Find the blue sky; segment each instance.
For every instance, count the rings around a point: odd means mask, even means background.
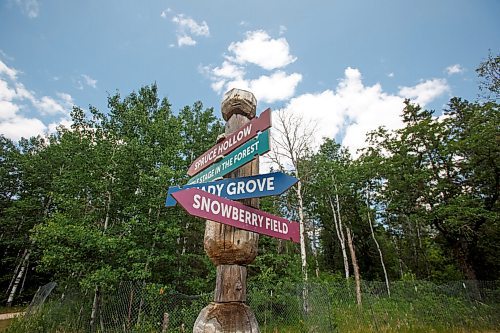
[[[287,1],[251,1],[234,3],[227,1],[135,1],[1,0],[0,5],[0,133],[14,139],[54,130],[59,123],[68,125],[70,108],[74,104],[86,109],[91,105],[105,111],[107,96],[118,91],[124,96],[144,85],[157,82],[161,96],[169,99],[175,111],[200,99],[208,107],[214,107],[218,116],[222,93],[233,87],[252,90],[258,99],[258,113],[268,107],[294,112],[316,123],[318,141],[324,136],[334,137],[354,151],[363,146],[365,133],[381,124],[394,129],[401,125],[399,117],[404,97],[408,97],[428,108],[440,111],[452,95],[474,100],[478,93],[475,69],[491,52],[498,55],[500,48],[500,2],[496,0],[473,0]]]

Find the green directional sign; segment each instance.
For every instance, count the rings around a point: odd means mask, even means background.
[[[196,184],[210,181],[223,176],[239,168],[254,159],[258,155],[266,154],[270,149],[270,140],[269,129],[260,134],[255,138],[247,142],[229,154],[222,160],[199,173],[190,179],[187,184]]]

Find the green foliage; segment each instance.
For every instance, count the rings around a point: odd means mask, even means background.
[[[101,292],[117,289],[121,282],[154,283],[185,294],[209,293],[214,289],[215,269],[203,250],[204,222],[189,216],[180,207],[165,209],[164,203],[167,187],[187,182],[186,171],[193,160],[213,145],[223,127],[211,108],[205,109],[200,101],[174,112],[168,100],[158,97],[158,89],[154,83],[124,97],[117,93],[109,96],[107,110],[73,108],[71,130],[61,129],[51,136],[23,139],[16,144],[0,135],[0,286],[7,294],[23,260],[23,253],[30,253],[22,289],[24,295],[33,294],[38,286],[54,279],[92,295],[98,286]],[[500,115],[495,97],[474,103],[453,97],[441,117],[407,101],[402,106],[403,127],[394,131],[381,128],[370,134],[368,146],[356,160],[340,145],[330,138],[324,141],[318,152],[305,155],[297,162],[300,169],[308,238],[306,244],[310,274],[315,281],[344,282],[344,263],[335,223],[334,210],[352,231],[361,274],[364,279],[382,281],[385,276],[379,259],[381,250],[389,280],[416,280],[497,279],[500,271],[500,229],[499,225],[500,153],[499,129]],[[262,236],[259,242],[259,256],[248,268],[248,288],[255,293],[255,303],[264,304],[265,296],[301,281],[299,245]],[[261,199],[261,209],[294,220],[298,219],[296,191],[289,191],[281,196]],[[477,69],[487,91],[497,95],[498,57],[491,56]],[[275,299],[272,307],[297,305],[290,299]]]
[[[104,289],[109,288],[124,280],[166,282],[176,281],[179,291],[198,292],[212,288],[206,283],[213,280],[210,264],[204,254],[202,244],[204,225],[179,209],[165,209],[163,204],[168,186],[182,184],[187,178],[185,173],[193,157],[211,146],[222,129],[221,123],[214,117],[212,109],[204,109],[200,102],[182,109],[179,115],[174,115],[167,100],[158,98],[156,85],[146,86],[124,98],[117,93],[108,98],[108,112],[102,112],[90,106],[89,113],[76,107],[72,110],[72,130],[60,129],[56,134],[46,138],[22,139],[17,146],[2,136],[0,156],[3,162],[0,168],[1,181],[0,202],[1,229],[0,248],[3,252],[0,284],[6,290],[20,256],[26,248],[30,248],[32,264],[36,269],[35,275],[30,272],[29,279],[42,279],[46,276],[91,290],[97,285]]]

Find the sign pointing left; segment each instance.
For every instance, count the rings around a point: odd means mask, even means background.
[[[178,203],[191,215],[233,226],[237,228],[262,234],[299,243],[299,224],[254,208],[245,205],[238,202],[223,198],[203,191],[195,188],[190,188],[172,194]]]

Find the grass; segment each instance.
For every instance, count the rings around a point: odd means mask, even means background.
[[[291,290],[270,293],[265,290],[252,290],[248,302],[256,317],[262,333],[317,333],[326,332],[369,333],[373,332],[392,333],[400,332],[405,333],[500,333],[500,288],[493,284],[489,289],[483,288],[483,295],[481,301],[476,300],[469,294],[463,292],[463,284],[452,286],[438,286],[423,282],[411,286],[395,284],[390,297],[375,288],[370,289],[366,286],[361,308],[355,304],[355,296],[351,288],[343,283],[338,285],[312,286],[309,290],[309,314],[304,316],[301,294]],[[118,290],[108,293],[101,303],[98,315],[97,332],[159,332],[164,312],[170,314],[169,332],[183,332],[181,326],[190,331],[199,311],[211,300],[211,294],[194,298],[179,294],[159,294],[153,290],[136,289]],[[20,318],[13,321],[6,333],[84,332],[88,330],[92,299],[75,293],[74,297],[67,296],[62,303],[60,297],[55,297],[44,304],[42,310],[27,318]],[[132,303],[130,290],[134,290]]]

